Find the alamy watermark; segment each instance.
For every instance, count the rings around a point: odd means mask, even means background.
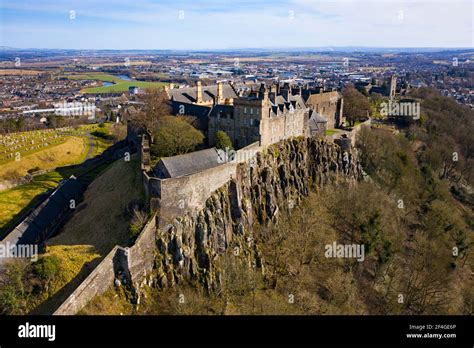
[[[363,262],[365,258],[365,246],[362,244],[337,244],[335,241],[331,244],[327,244],[325,247],[325,258],[355,258],[359,262]]]
[[[56,115],[65,116],[95,116],[96,108],[95,103],[83,102],[63,102],[61,103],[55,103],[54,106],[55,107],[54,112]]]
[[[12,244],[9,242],[4,243],[0,243],[0,259],[19,258],[27,258],[34,262],[38,261],[38,245],[34,244],[26,244],[22,245]]]
[[[248,162],[252,163],[255,159],[258,152],[259,151],[251,149],[247,150],[242,149],[238,151],[230,148],[226,148],[225,150],[221,149],[217,149],[217,163],[237,163]]]
[[[380,112],[382,116],[398,116],[411,117],[415,120],[418,120],[420,117],[420,102],[395,102],[390,100],[387,102],[382,102],[380,105]]]

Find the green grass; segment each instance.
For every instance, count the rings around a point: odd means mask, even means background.
[[[364,122],[358,121],[356,121],[354,125],[351,126],[347,120],[346,120],[344,124],[345,127],[355,127],[361,124],[362,123]]]
[[[128,92],[129,87],[134,86],[143,89],[161,88],[167,84],[160,82],[129,81],[123,81],[110,86],[94,87],[88,88],[81,90],[81,93],[87,94],[88,93],[92,94],[109,93],[117,93]]]
[[[129,233],[130,217],[126,212],[130,202],[143,200],[144,195],[139,167],[139,158],[133,154],[131,162],[126,162],[122,159],[113,163],[89,185],[84,195],[84,199],[79,205],[73,217],[65,225],[59,235],[49,240],[47,245],[91,245],[103,257],[117,244],[127,246],[130,237]]]
[[[329,136],[339,133],[339,131],[334,129],[329,129],[325,131],[325,135],[328,136]]]
[[[116,93],[128,92],[129,87],[134,86],[138,87],[142,89],[153,88],[161,88],[168,84],[160,82],[131,81],[123,80],[119,78],[112,75],[101,73],[90,73],[92,74],[87,74],[69,75],[67,78],[77,80],[94,80],[106,82],[111,82],[115,85],[108,86],[92,87],[81,90],[81,93],[85,94]]]
[[[3,233],[16,223],[17,223],[22,214],[38,203],[41,194],[56,187],[63,178],[62,175],[55,171],[54,171],[34,177],[32,182],[9,189],[0,192],[0,235]]]
[[[107,82],[119,82],[124,80],[109,74],[101,73],[91,73],[89,74],[82,74],[72,75],[66,76],[70,79],[75,80],[95,80]]]
[[[47,284],[46,288],[38,294],[34,294],[28,298],[29,305],[32,309],[29,314],[43,315],[50,314],[64,302],[72,291],[85,279],[90,270],[100,262],[101,257],[96,252],[92,246],[86,245],[76,245],[72,246],[68,245],[66,246],[50,246],[46,248],[46,253],[40,256],[40,259],[53,258],[58,260],[60,266],[59,271]]]

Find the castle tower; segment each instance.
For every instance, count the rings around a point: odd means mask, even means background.
[[[221,104],[223,101],[223,86],[222,82],[218,82],[217,87],[217,93],[216,100],[217,98],[216,104]]]
[[[390,79],[389,90],[389,96],[391,99],[395,96],[396,92],[397,84],[397,77],[394,75],[392,75]]]
[[[203,102],[202,95],[202,86],[201,81],[197,81],[196,88],[196,102],[197,104],[201,104]]]

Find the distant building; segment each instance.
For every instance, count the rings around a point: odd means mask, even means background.
[[[130,86],[128,89],[129,93],[133,95],[135,95],[139,94],[139,90],[140,91],[139,87],[135,86]]]
[[[382,86],[374,85],[368,82],[358,82],[354,85],[359,91],[364,92],[371,94],[379,94],[388,97],[392,99],[398,94],[403,92],[397,85],[397,78],[395,75],[391,75],[387,85],[385,81]]]
[[[394,75],[393,74],[390,78],[389,87],[389,97],[391,98],[395,97],[395,95],[397,91],[397,77]]]

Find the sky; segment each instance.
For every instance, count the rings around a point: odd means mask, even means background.
[[[474,47],[474,0],[100,0],[0,0],[0,46],[21,48],[96,49],[176,49],[189,50],[255,48],[292,48],[361,46],[368,47]]]

